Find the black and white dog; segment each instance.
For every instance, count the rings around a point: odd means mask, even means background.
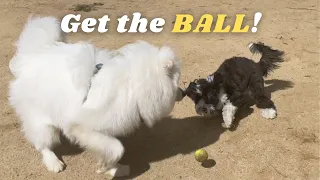
[[[250,59],[243,57],[233,57],[224,61],[214,74],[209,75],[207,79],[197,79],[189,84],[189,85],[185,91],[185,94],[194,101],[197,114],[202,115],[212,115],[222,110],[222,114],[224,122],[222,126],[226,128],[230,128],[234,119],[235,114],[238,109],[239,108],[247,105],[247,95],[250,95],[255,101],[256,106],[261,110],[263,118],[272,119],[277,116],[276,108],[272,100],[264,94],[264,78],[271,72],[279,67],[279,63],[283,62],[284,51],[275,50],[260,42],[258,43],[253,43],[249,44],[249,49],[254,54],[259,52],[262,56],[259,62],[257,63]]]

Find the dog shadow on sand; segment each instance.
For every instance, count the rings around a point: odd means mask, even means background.
[[[143,125],[133,134],[125,138],[120,138],[126,150],[124,156],[120,162],[121,163],[130,165],[131,169],[131,174],[129,177],[121,178],[113,178],[116,179],[132,179],[142,174],[150,169],[150,163],[163,160],[179,154],[188,154],[214,143],[219,140],[220,135],[225,131],[229,131],[220,126],[223,121],[221,116],[209,117],[202,117],[197,116],[193,117],[188,117],[180,119],[170,118],[165,118],[150,129]],[[266,86],[265,90],[267,95],[278,90],[288,89],[293,87],[293,83],[290,81],[278,80],[274,79],[272,80],[266,80]],[[65,155],[74,155],[82,152],[82,150],[70,144],[66,141],[63,141],[63,145],[57,148],[56,153],[61,157]],[[234,122],[234,127],[230,129],[232,131],[236,129],[240,121],[244,119],[252,113],[254,108],[248,107],[239,110],[236,115],[236,118]],[[215,164],[214,160],[206,167],[208,168],[213,167]]]
[[[272,80],[265,80],[265,92],[268,97],[271,97],[271,93],[275,92],[276,91],[285,90],[293,87],[294,85],[295,84],[291,81],[275,79],[270,79]]]
[[[164,119],[154,126],[153,128],[149,129],[143,126],[135,133],[130,137],[121,139],[126,149],[123,159],[120,161],[124,164],[129,164],[131,167],[131,176],[126,178],[114,178],[117,179],[130,179],[138,176],[149,170],[151,161],[152,162],[160,161],[179,154],[188,154],[214,143],[219,140],[220,135],[226,130],[221,126],[222,120],[222,116],[212,117],[200,117],[197,116],[193,117],[189,117],[181,119],[169,118]],[[236,118],[236,122],[244,118],[254,111],[251,109],[245,111],[241,111]],[[212,159],[203,167],[209,168],[213,167],[216,162]]]

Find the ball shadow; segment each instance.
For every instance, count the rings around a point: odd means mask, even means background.
[[[216,163],[213,159],[209,159],[201,163],[201,166],[205,168],[211,168],[215,166],[216,164]]]

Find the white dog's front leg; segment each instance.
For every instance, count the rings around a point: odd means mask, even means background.
[[[43,156],[43,162],[46,166],[49,171],[56,172],[56,173],[62,171],[64,167],[64,163],[58,159],[56,155],[55,155],[53,151],[47,148],[46,148],[41,151],[41,152]]]
[[[224,123],[222,123],[222,126],[225,128],[230,128],[235,117],[235,114],[238,108],[231,103],[232,102],[227,102],[223,107],[222,111],[222,115],[223,117]]]
[[[105,155],[101,156],[98,163],[98,168],[96,172],[100,174],[103,173],[107,174],[113,177],[121,177],[128,176],[130,173],[130,167],[127,165],[122,165],[118,163],[117,163],[121,158],[123,154],[124,150],[122,145],[120,141],[114,138],[110,137],[108,137],[108,147],[106,147],[105,151]]]
[[[113,177],[121,177],[128,176],[130,173],[130,167],[127,165],[122,165],[118,163],[115,165],[111,165],[105,162],[104,160],[100,159],[98,162],[98,168],[96,172],[96,173],[100,174],[104,173]]]
[[[130,172],[129,166],[122,166],[117,164],[122,157],[124,152],[124,148],[121,142],[117,139],[115,137],[109,136],[100,132],[88,129],[84,126],[79,125],[75,124],[69,127],[67,133],[76,138],[81,146],[85,147],[93,152],[95,152],[99,159],[98,165],[99,167],[96,173],[104,173],[110,171],[109,175],[118,176],[116,177],[124,176],[128,176]]]

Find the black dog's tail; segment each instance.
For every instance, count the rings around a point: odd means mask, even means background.
[[[283,62],[283,58],[281,57],[285,54],[284,53],[283,51],[275,50],[268,46],[260,42],[256,43],[250,43],[248,47],[249,47],[249,49],[253,54],[258,53],[260,53],[262,56],[258,64],[259,64],[260,67],[265,77],[274,70],[280,67],[279,63]]]

